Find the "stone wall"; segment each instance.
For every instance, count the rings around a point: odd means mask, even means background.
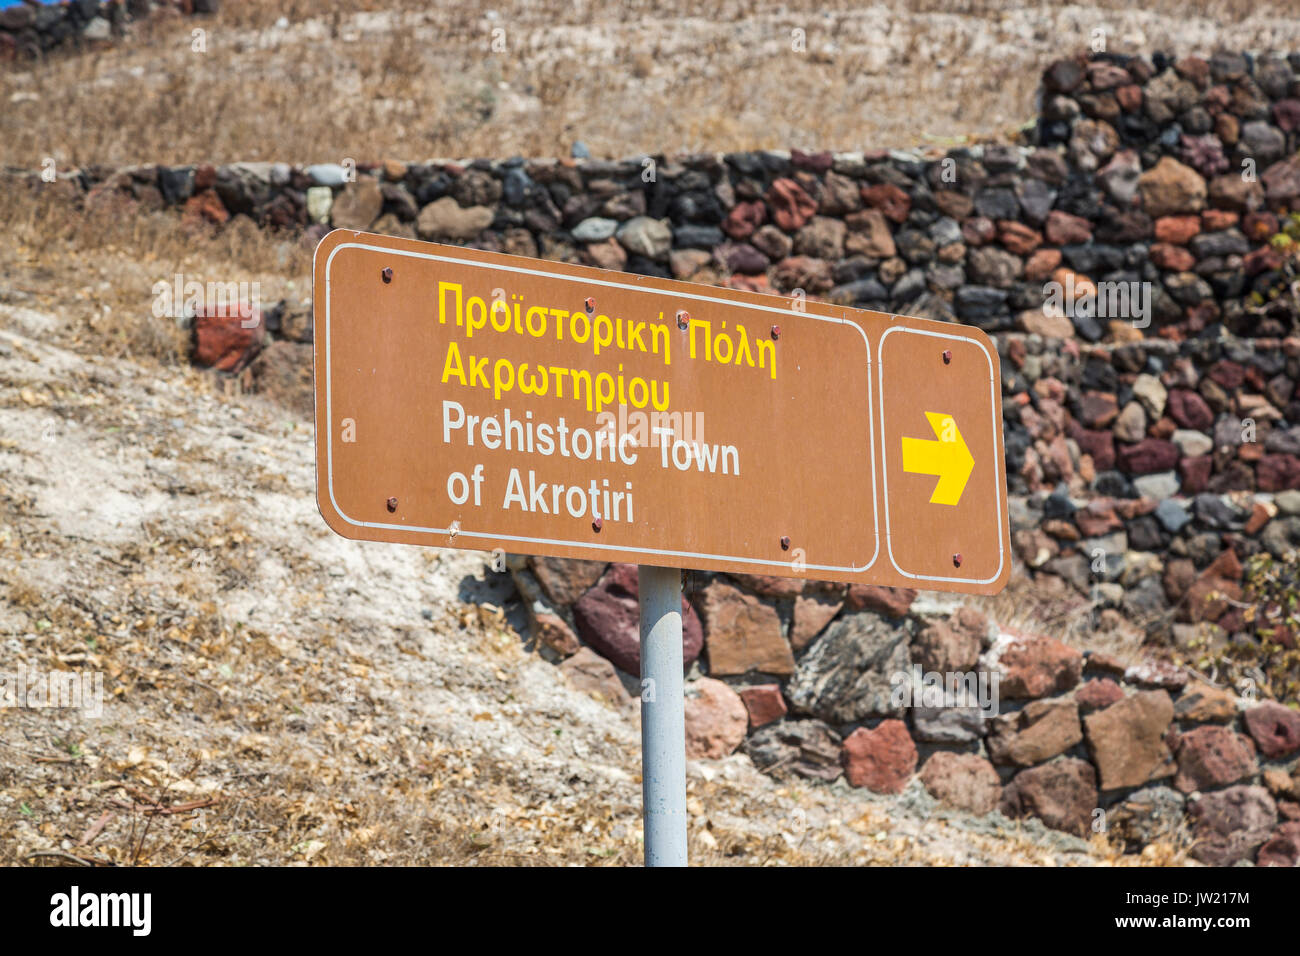
[[[1019,573],[1033,577],[1035,594],[1081,602],[1103,629],[1124,619],[1148,629],[1150,660],[1085,657],[1051,637],[1011,634],[968,609],[936,611],[907,592],[704,574],[691,592],[686,641],[696,668],[689,708],[692,753],[714,757],[739,747],[770,770],[894,792],[920,767],[920,784],[945,803],[1041,817],[1051,826],[1087,834],[1102,810],[1136,847],[1167,823],[1192,827],[1205,860],[1295,859],[1300,834],[1296,769],[1300,719],[1292,709],[1196,681],[1177,661],[1202,667],[1225,648],[1257,648],[1261,638],[1242,569],[1261,551],[1281,558],[1300,541],[1300,350],[1292,253],[1278,234],[1300,236],[1300,56],[1217,54],[1210,58],[1096,56],[1062,60],[1044,70],[1039,121],[1024,142],[942,150],[750,153],[625,159],[385,162],[355,166],[254,163],[65,171],[54,184],[25,178],[95,212],[176,210],[192,224],[221,229],[240,216],[313,245],[332,227],[362,229],[789,296],[804,293],[866,308],[973,323],[994,335],[1002,360],[1011,523]],[[513,569],[537,638],[574,678],[620,700],[614,667],[636,674],[635,575],[627,568],[530,561]],[[210,315],[194,319],[195,360],[257,383],[292,378],[310,367],[310,303],[279,303],[252,332]],[[892,677],[916,663],[926,671],[1000,674],[1004,713],[987,720],[962,708],[891,705]],[[1281,627],[1271,638],[1293,648],[1294,635]],[[1127,306],[1104,292],[1131,288]]]
[[[1300,853],[1300,714],[1288,707],[1207,683],[1168,661],[1123,662],[1111,654],[1080,651],[1052,637],[1000,628],[980,611],[959,602],[906,590],[763,577],[691,574],[683,601],[687,749],[692,759],[717,759],[739,750],[773,775],[860,787],[888,795],[920,786],[941,806],[981,814],[997,811],[1010,818],[1035,817],[1050,827],[1086,838],[1103,831],[1134,853],[1155,842],[1195,841],[1192,856],[1217,866],[1244,860],[1294,866]],[[514,559],[511,570],[539,647],[576,683],[620,709],[634,707],[640,665],[636,567],[547,558]],[[934,696],[947,674],[982,675],[955,696]]]
[[[74,48],[85,44],[106,42],[122,35],[131,23],[160,13],[205,14],[218,12],[219,0],[64,0],[58,3],[39,3],[30,0],[25,4],[0,10],[0,62],[17,58],[34,58],[64,47]]]

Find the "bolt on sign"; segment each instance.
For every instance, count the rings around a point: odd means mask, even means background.
[[[731,290],[337,229],[318,245],[314,267],[318,508],[331,528],[349,538],[978,593],[998,592],[1010,577],[1010,555],[1001,423],[999,362],[989,338],[974,328],[842,307],[825,302]]]

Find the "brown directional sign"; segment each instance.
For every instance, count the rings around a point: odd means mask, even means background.
[[[358,539],[981,593],[1000,591],[1010,574],[998,356],[986,335],[973,328],[860,310],[794,296],[770,296],[338,229],[315,251],[314,280],[318,505],[328,525],[341,535]]]

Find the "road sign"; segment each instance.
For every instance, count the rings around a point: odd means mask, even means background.
[[[338,229],[318,245],[314,270],[318,503],[330,528],[350,538],[980,593],[1000,591],[1010,571],[998,361],[989,339],[977,329],[842,307],[797,296],[770,296]]]

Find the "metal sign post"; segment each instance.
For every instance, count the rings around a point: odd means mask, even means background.
[[[687,838],[681,590],[681,570],[639,565],[642,750],[644,858],[646,867],[687,866]]]

